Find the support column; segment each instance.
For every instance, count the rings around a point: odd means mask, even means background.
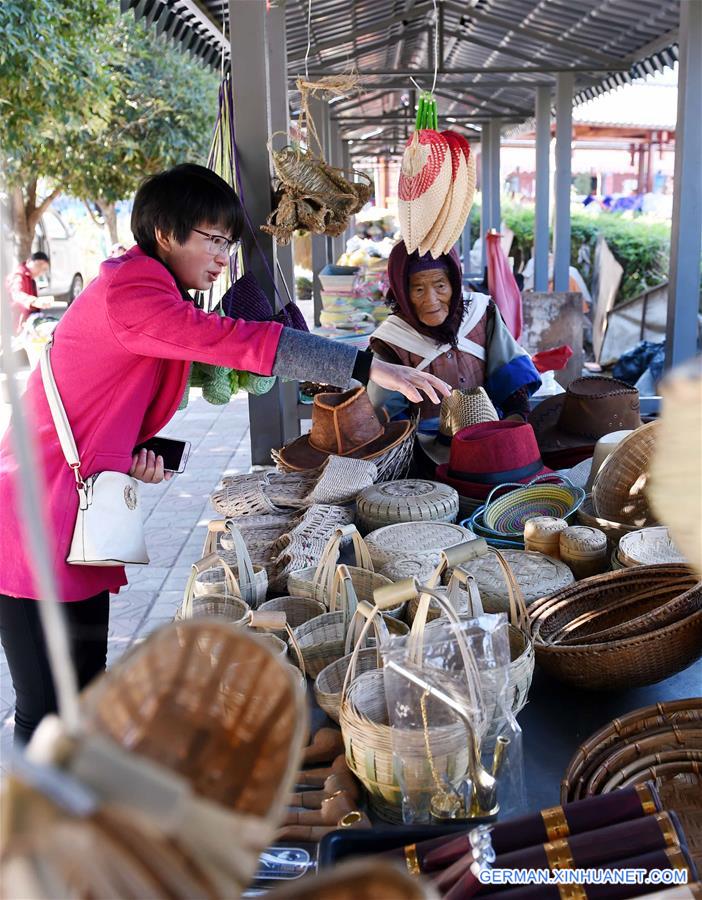
[[[271,211],[270,173],[268,153],[264,152],[269,136],[269,114],[270,92],[267,53],[265,4],[250,3],[245,0],[229,0],[230,21],[238,23],[231,33],[231,66],[234,110],[243,195],[253,227],[257,229]],[[249,404],[252,464],[271,464],[270,449],[281,446],[296,435],[296,430],[290,434],[285,432],[281,386],[278,382],[272,391],[261,397],[249,396]],[[254,247],[252,235],[245,229],[243,237],[252,272],[268,296],[272,298],[271,274],[276,266],[272,237],[257,230],[256,237],[266,262]],[[285,52],[272,47],[273,57]]]
[[[320,270],[330,261],[331,251],[331,240],[322,235],[311,234],[312,250],[314,322],[317,327],[320,323],[319,317],[322,308],[321,299],[321,286],[317,276]],[[321,148],[322,154],[326,157],[328,145],[328,105],[317,97],[309,97],[309,111],[314,123]],[[311,148],[315,153],[320,149],[313,141]]]
[[[330,119],[329,126],[329,155],[328,162],[336,168],[343,169],[342,146],[338,123]],[[332,238],[332,261],[336,262],[339,257],[345,250],[345,237],[343,232],[342,234]]]
[[[571,235],[570,210],[572,117],[574,78],[573,73],[557,73],[556,123],[556,170],[555,193],[554,242],[554,288],[556,292],[567,291],[569,283],[570,245]]]
[[[700,251],[702,239],[702,182],[700,178],[699,163],[702,156],[702,117],[700,113],[700,98],[702,94],[702,3],[685,2],[680,5],[678,100],[675,147],[674,189],[671,242],[667,324],[666,367],[676,365],[693,356],[697,350],[698,312],[700,289]]]
[[[289,107],[287,65],[287,50],[285,20],[285,10],[283,6],[269,8],[266,20],[267,57],[269,92],[269,131],[271,135],[281,131],[287,134],[289,129]],[[278,381],[275,389],[280,408],[283,435],[286,441],[293,439],[299,435],[299,422],[297,414],[298,394],[298,382],[284,382]],[[292,240],[286,247],[274,242],[274,257],[276,264],[274,273],[278,292],[284,303],[288,301],[288,292],[295,299],[295,285]]]
[[[494,119],[489,123],[490,135],[490,146],[489,150],[491,158],[490,169],[491,186],[490,191],[490,227],[499,231],[501,223],[501,191],[502,187],[500,169],[501,139],[501,119]]]
[[[534,292],[544,292],[548,291],[548,258],[550,246],[549,225],[550,178],[549,165],[550,145],[551,89],[547,86],[536,88],[536,105],[535,109],[536,123],[535,150],[535,231],[534,254]]]
[[[341,141],[342,167],[344,169],[347,178],[351,179],[351,165],[349,145],[347,140]],[[352,224],[353,218],[351,218],[343,236],[344,244],[353,236],[353,231]]]
[[[485,271],[486,259],[486,236],[491,226],[491,204],[490,193],[492,185],[491,172],[491,155],[490,151],[491,135],[489,124],[482,125],[481,134],[481,195],[482,199],[481,208],[481,273]]]

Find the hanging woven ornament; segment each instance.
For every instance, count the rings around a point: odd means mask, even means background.
[[[447,233],[442,253],[448,253],[458,240],[462,232],[474,201],[476,185],[476,168],[475,155],[471,152],[469,142],[463,135],[447,131],[442,133],[449,139],[450,134],[461,150],[466,163],[465,175],[459,174],[464,179],[464,190],[458,194],[454,188],[455,204],[458,208],[456,213],[453,230]],[[463,201],[460,205],[461,193]]]
[[[451,186],[452,160],[449,142],[435,129],[437,118],[435,101],[421,96],[416,129],[403,154],[398,190],[398,210],[400,222],[400,231],[408,252],[411,253],[420,246],[440,217]]]
[[[466,161],[460,143],[452,132],[444,131],[442,135],[448,142],[451,161],[451,182],[441,210],[434,224],[419,246],[419,253],[422,257],[429,252],[435,258],[441,255],[448,235],[453,231],[457,215],[458,197],[464,190],[466,182]],[[460,204],[462,209],[462,198]]]

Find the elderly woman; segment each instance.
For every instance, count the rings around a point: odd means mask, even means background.
[[[370,347],[377,358],[433,374],[457,389],[484,387],[501,417],[527,417],[528,397],[540,386],[540,378],[530,358],[512,337],[494,303],[486,294],[463,293],[461,264],[455,248],[435,260],[429,255],[408,254],[404,242],[399,242],[391,252],[388,265],[390,288],[386,299],[393,312],[371,336]],[[392,418],[407,416],[410,405],[403,395],[370,385],[369,394],[375,407],[384,407]],[[429,398],[416,405],[423,420],[438,417],[440,406]]]

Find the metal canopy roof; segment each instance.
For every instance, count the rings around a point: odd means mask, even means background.
[[[437,96],[440,116],[468,134],[478,134],[481,124],[496,117],[513,126],[533,117],[535,86],[553,84],[558,71],[574,72],[576,105],[623,84],[672,65],[677,59],[677,32],[681,0],[462,0],[437,0],[439,13],[435,29],[433,0],[312,0],[310,48],[308,66],[310,80],[334,73],[347,73],[354,67],[362,78],[361,92],[332,105],[332,117],[338,119],[342,138],[354,140],[372,131],[375,141],[363,140],[372,153],[399,141],[413,118],[412,75],[424,89],[432,87],[435,45],[438,49]],[[132,11],[207,65],[219,68],[223,54],[228,60],[229,0],[120,0],[122,12]],[[307,24],[308,0],[268,0],[269,5],[285,5],[292,115],[300,101],[294,87],[296,77],[304,73],[308,41]]]

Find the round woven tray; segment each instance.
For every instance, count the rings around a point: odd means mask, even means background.
[[[383,527],[367,535],[365,539],[374,566],[379,568],[401,556],[422,559],[429,553],[439,551],[474,538],[473,532],[459,525],[440,522],[406,522]]]
[[[397,582],[405,578],[415,578],[422,584],[426,583],[440,562],[440,551],[434,551],[422,557],[418,557],[394,559],[382,566],[379,572],[393,582]]]
[[[702,752],[702,697],[661,703],[634,711],[608,724],[590,737],[578,750],[570,762],[561,785],[561,804],[602,793],[607,793],[625,785],[652,781],[657,789],[664,809],[673,809],[680,819],[691,855],[698,868],[702,863],[702,765],[698,757]]]
[[[618,560],[624,566],[647,565],[667,563],[685,563],[685,559],[674,544],[667,527],[663,526],[655,526],[637,530],[624,535],[620,540],[618,550]]]
[[[537,551],[525,551],[509,549],[502,549],[502,554],[509,565],[522,592],[527,607],[536,600],[573,583],[574,579],[570,569],[562,562],[547,556]],[[475,577],[485,612],[507,612],[509,608],[508,601],[509,597],[507,584],[500,566],[493,554],[489,554],[468,562],[460,567]]]
[[[402,522],[427,521],[454,522],[458,513],[458,494],[451,486],[431,481],[415,479],[407,479],[376,484],[361,491],[357,498],[357,518],[362,531],[366,532],[375,530],[384,526]]]
[[[657,523],[650,507],[646,492],[648,473],[652,458],[659,422],[652,422],[640,427],[622,441],[606,459],[594,480],[592,490],[593,503],[597,516],[610,521],[624,523],[638,528]]]

